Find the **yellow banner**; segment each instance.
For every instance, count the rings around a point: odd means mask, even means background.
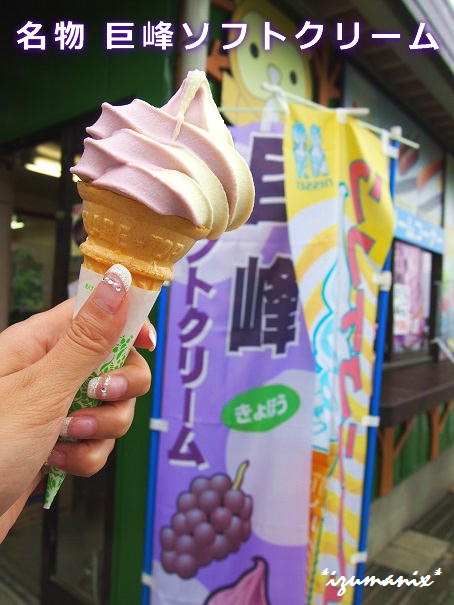
[[[284,136],[285,189],[290,243],[303,311],[311,342],[317,377],[317,391],[314,403],[313,430],[313,460],[308,589],[308,604],[352,603],[353,588],[341,595],[335,579],[354,577],[356,567],[351,558],[358,549],[367,431],[361,420],[368,414],[371,393],[378,289],[377,280],[391,245],[394,229],[394,217],[388,179],[388,160],[377,137],[349,117],[342,123],[335,111],[321,111],[291,104]]]

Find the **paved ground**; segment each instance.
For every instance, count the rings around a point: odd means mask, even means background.
[[[383,586],[364,587],[363,605],[454,605],[454,493],[448,493],[437,505],[411,528],[401,534],[377,556],[375,561],[367,567],[366,573],[383,579],[393,573],[395,580],[401,575],[409,579],[430,574],[434,583],[427,587],[416,588],[403,586],[399,587]],[[433,575],[437,570],[441,571],[441,575]],[[413,571],[418,571],[418,576],[413,576]]]
[[[38,605],[39,584],[40,578],[40,546],[42,526],[42,502],[35,502],[28,505],[4,542],[0,546],[0,605]]]
[[[13,578],[9,571],[2,566],[0,566],[0,605],[39,605],[39,601],[38,598],[25,589],[16,581]]]
[[[425,588],[381,586],[365,587],[362,605],[454,605],[454,493],[448,493],[436,506],[413,526],[402,533],[377,556],[376,560],[367,567],[365,574],[383,579],[392,574],[396,580],[400,576],[411,579],[414,571],[418,571],[417,577],[430,574],[434,584]],[[23,549],[19,547],[20,559],[11,557],[13,553],[9,552],[9,558],[0,548],[0,605],[38,605],[38,599],[31,594],[36,592],[38,584],[39,570],[30,568],[27,578],[19,582],[14,578],[19,568],[25,564]],[[34,535],[27,531],[29,542],[28,555],[35,561],[39,559],[37,553],[40,531],[39,523],[29,525],[34,528]],[[435,570],[441,570],[441,575],[434,575]]]

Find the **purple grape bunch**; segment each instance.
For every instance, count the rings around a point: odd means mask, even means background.
[[[193,479],[188,490],[180,494],[177,501],[177,512],[173,515],[170,525],[160,528],[160,544],[162,548],[160,560],[165,572],[174,573],[184,579],[188,579],[194,576],[200,567],[207,566],[214,560],[223,560],[230,554],[238,551],[242,543],[249,539],[251,532],[251,517],[253,509],[253,501],[251,496],[244,493],[240,487],[248,464],[247,460],[240,465],[233,483],[229,476],[223,473],[214,474],[211,478],[200,476]]]

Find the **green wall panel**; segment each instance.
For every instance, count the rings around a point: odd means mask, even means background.
[[[395,486],[403,480],[403,479],[412,474],[428,461],[429,441],[427,419],[425,413],[415,417],[411,431],[394,463],[394,480]],[[398,427],[395,432],[396,434],[396,440],[403,432],[403,427]]]
[[[454,445],[454,410],[452,410],[448,417],[447,421],[441,432],[440,437],[440,451],[444,451],[453,445]]]
[[[2,93],[0,97],[0,143],[11,141],[82,114],[96,110],[104,100],[115,101],[137,96],[158,105],[164,102],[173,86],[174,73],[172,51],[141,47],[142,25],[148,21],[154,22],[161,20],[177,23],[178,2],[174,0],[162,0],[158,3],[134,0],[122,3],[118,0],[62,3],[24,0],[24,2],[10,3],[0,22],[0,79],[2,83]],[[61,20],[86,23],[86,38],[84,51],[59,51],[52,39],[52,27]],[[105,50],[105,30],[107,21],[127,21],[135,23],[134,41],[137,46],[134,50]],[[46,51],[25,51],[16,44],[16,30],[29,20],[43,24],[43,33],[47,33],[48,42]]]
[[[116,471],[114,513],[114,523],[111,576],[111,605],[139,604],[141,596],[141,576],[143,564],[148,465],[149,440],[150,438],[149,421],[151,406],[151,392],[137,399],[133,424],[127,434],[118,441],[116,453]],[[154,354],[146,351],[140,351],[152,369],[154,364]],[[155,325],[157,304],[150,315],[150,319]]]
[[[394,486],[396,486],[429,462],[430,440],[430,430],[428,418],[426,413],[416,416],[412,428],[408,437],[399,454],[394,462],[393,468]],[[454,409],[449,415],[445,425],[440,434],[440,453],[454,445]],[[373,499],[378,498],[378,488],[380,456],[378,447],[375,465],[373,488]],[[395,428],[395,440],[397,440],[403,432],[403,426],[399,426]]]

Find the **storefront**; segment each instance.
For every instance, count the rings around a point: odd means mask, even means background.
[[[77,247],[82,236],[79,199],[69,170],[83,151],[84,128],[96,120],[102,101],[121,104],[140,97],[159,107],[170,96],[185,66],[205,67],[217,101],[241,152],[249,145],[248,124],[260,124],[255,156],[250,159],[259,200],[251,220],[263,266],[253,266],[253,252],[239,264],[231,286],[236,301],[275,273],[290,259],[287,239],[282,150],[283,107],[273,86],[323,105],[370,108],[367,120],[383,130],[399,124],[405,136],[421,145],[419,151],[401,145],[396,186],[397,223],[392,250],[393,287],[390,295],[375,492],[371,529],[374,552],[406,522],[379,535],[384,497],[396,509],[415,488],[419,473],[432,461],[432,500],[426,498],[407,515],[407,520],[421,515],[435,497],[448,487],[449,477],[444,471],[437,477],[437,458],[453,458],[454,415],[450,413],[454,390],[450,364],[443,349],[452,347],[453,331],[452,308],[454,278],[452,240],[454,208],[453,115],[446,108],[447,67],[442,56],[421,55],[421,66],[406,47],[364,45],[343,54],[336,39],[336,23],[352,24],[357,18],[365,25],[361,36],[393,28],[404,33],[414,30],[417,20],[404,5],[376,14],[361,2],[346,2],[341,12],[329,2],[305,3],[304,9],[257,0],[198,2],[139,3],[123,8],[101,3],[62,16],[87,26],[83,52],[59,50],[53,38],[54,13],[51,8],[31,11],[20,5],[2,22],[2,38],[9,41],[8,62],[3,68],[3,80],[11,84],[0,101],[3,118],[0,135],[0,280],[9,297],[0,301],[0,327],[54,306],[72,293],[82,260]],[[157,392],[140,399],[131,433],[121,439],[106,469],[92,479],[68,478],[50,512],[41,512],[42,489],[32,498],[10,536],[0,548],[0,582],[20,588],[26,598],[40,598],[42,603],[136,604],[149,595],[151,554],[146,542],[159,542],[150,512],[153,489],[170,490],[164,479],[170,468],[190,466],[203,476],[204,460],[199,458],[184,409],[188,392],[171,383],[169,374],[186,371],[173,361],[182,355],[176,325],[165,321],[165,312],[185,322],[189,285],[181,279],[153,311],[154,322],[160,312],[166,337],[161,345],[155,379],[182,422],[167,459],[165,436],[159,460],[153,459],[158,480],[149,469],[150,416],[155,417]],[[310,321],[301,319],[285,323],[286,339],[278,342],[270,331],[257,343],[238,318],[237,339],[227,346],[242,366],[242,350],[256,349],[261,385],[267,382],[265,368],[268,358],[283,364],[280,372],[301,372],[308,382],[314,371],[313,360],[300,352],[309,348]],[[27,52],[10,41],[13,34],[31,17],[43,24],[47,42],[46,52]],[[326,39],[305,54],[288,41],[307,19],[325,23]],[[164,48],[146,46],[146,24],[167,21],[175,25],[174,45]],[[120,23],[128,30],[123,48],[106,48],[106,21]],[[239,35],[226,25],[248,23],[248,39],[233,49],[221,50]],[[281,291],[273,280],[282,305],[297,300],[297,286]],[[273,28],[267,52],[263,52],[262,26],[268,18]],[[199,36],[208,21],[207,42],[192,51],[186,48]],[[153,511],[157,523],[164,518],[165,496]],[[280,485],[282,460],[277,455],[275,485]],[[281,546],[300,546],[297,536],[278,542]],[[284,307],[288,316],[300,317],[297,302],[294,308]],[[309,489],[293,492],[309,504]],[[432,72],[433,92],[427,85],[427,65]],[[237,433],[241,436],[228,447],[241,449],[241,437],[249,433]],[[193,387],[193,400],[209,395]],[[145,354],[153,369],[157,356]],[[225,299],[225,315],[235,322]],[[243,461],[231,454],[238,471]],[[194,36],[180,25],[189,22]],[[309,555],[298,553],[305,567]],[[243,392],[255,385],[244,380]],[[188,269],[196,272],[200,257]],[[272,534],[257,532],[264,541]],[[289,39],[284,45],[278,35]]]
[[[9,83],[8,93],[2,96],[2,195],[1,204],[2,287],[10,295],[1,299],[2,327],[49,308],[73,294],[81,262],[77,246],[81,237],[80,200],[69,170],[83,150],[84,128],[96,120],[101,102],[121,103],[139,96],[159,106],[168,97],[173,85],[174,55],[141,49],[118,55],[106,53],[101,38],[107,14],[114,21],[118,15],[111,13],[111,5],[96,4],[66,16],[74,21],[83,22],[87,26],[86,49],[83,53],[60,52],[53,42],[53,25],[56,18],[51,6],[37,10],[25,5],[12,9],[2,24],[2,41],[6,43],[9,60],[3,67],[3,80]],[[148,396],[137,407],[135,426],[104,471],[91,479],[68,478],[56,506],[45,516],[42,511],[42,487],[29,504],[8,540],[2,545],[0,569],[5,586],[13,585],[27,600],[39,597],[46,603],[122,602],[118,590],[129,592],[126,586],[142,564],[144,510],[146,486],[145,466],[148,444]],[[25,52],[15,45],[9,46],[10,39],[35,11],[47,35],[47,52]],[[175,2],[161,3],[158,11],[144,3],[128,10],[127,18],[141,23],[156,17],[176,21]],[[124,485],[133,479],[138,489],[125,502]]]

